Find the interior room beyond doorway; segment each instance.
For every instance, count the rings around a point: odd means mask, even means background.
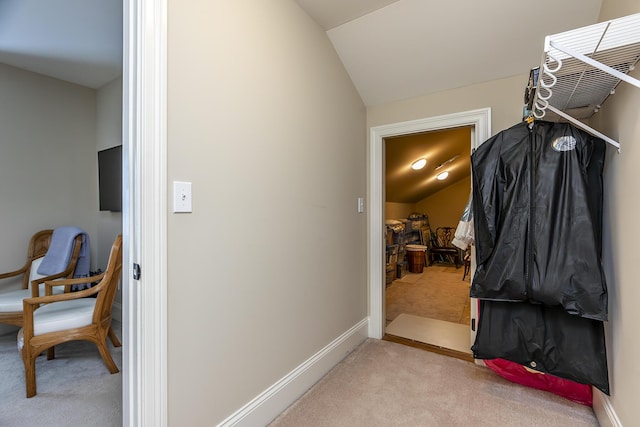
[[[463,251],[451,250],[459,253],[459,257],[430,256],[432,249],[438,245],[438,233],[447,228],[453,234],[467,203],[471,186],[470,172],[471,126],[412,134],[385,139],[385,222],[387,235],[386,250],[385,313],[385,335],[421,343],[470,356],[470,321],[469,274],[464,277]],[[417,247],[423,249],[423,268],[409,268]],[[421,160],[427,165],[415,167],[415,162]]]

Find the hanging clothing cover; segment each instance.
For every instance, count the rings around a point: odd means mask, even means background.
[[[477,336],[472,349],[475,359],[506,359],[539,371],[584,384],[590,384],[609,395],[609,387],[603,322],[568,314],[560,307],[547,307],[537,304],[490,301],[481,301]]]
[[[601,262],[602,174],[604,163],[605,143],[569,124],[535,121],[530,128],[525,121],[499,133],[482,144],[472,155],[473,209],[477,267],[470,292],[472,297],[497,301],[527,301],[552,307],[560,306],[570,314],[600,320],[607,320],[607,290]]]
[[[464,210],[457,227],[452,242],[453,245],[465,251],[473,244],[474,239],[473,224],[472,201],[473,194],[471,193],[465,206]]]

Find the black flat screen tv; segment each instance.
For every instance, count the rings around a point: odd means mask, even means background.
[[[105,211],[120,212],[122,209],[122,145],[104,150],[98,152],[99,191],[99,206],[100,211]]]

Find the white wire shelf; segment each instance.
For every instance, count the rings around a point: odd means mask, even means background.
[[[624,81],[640,88],[640,81],[629,76],[628,73],[633,70],[640,59],[640,13],[545,37],[546,38],[533,107],[533,114],[537,119],[556,120],[562,118],[571,122],[619,148],[620,144],[585,124],[580,120],[587,120],[600,109],[605,100],[613,93],[620,82]]]

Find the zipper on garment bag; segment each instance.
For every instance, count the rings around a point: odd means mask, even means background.
[[[531,274],[533,266],[533,238],[535,229],[534,228],[534,215],[535,211],[534,206],[534,185],[535,180],[534,161],[534,137],[532,128],[536,123],[530,123],[528,127],[529,135],[528,160],[529,158],[529,209],[530,209],[527,228],[527,262],[525,268],[525,288],[524,295],[530,300],[532,296],[532,276]]]

